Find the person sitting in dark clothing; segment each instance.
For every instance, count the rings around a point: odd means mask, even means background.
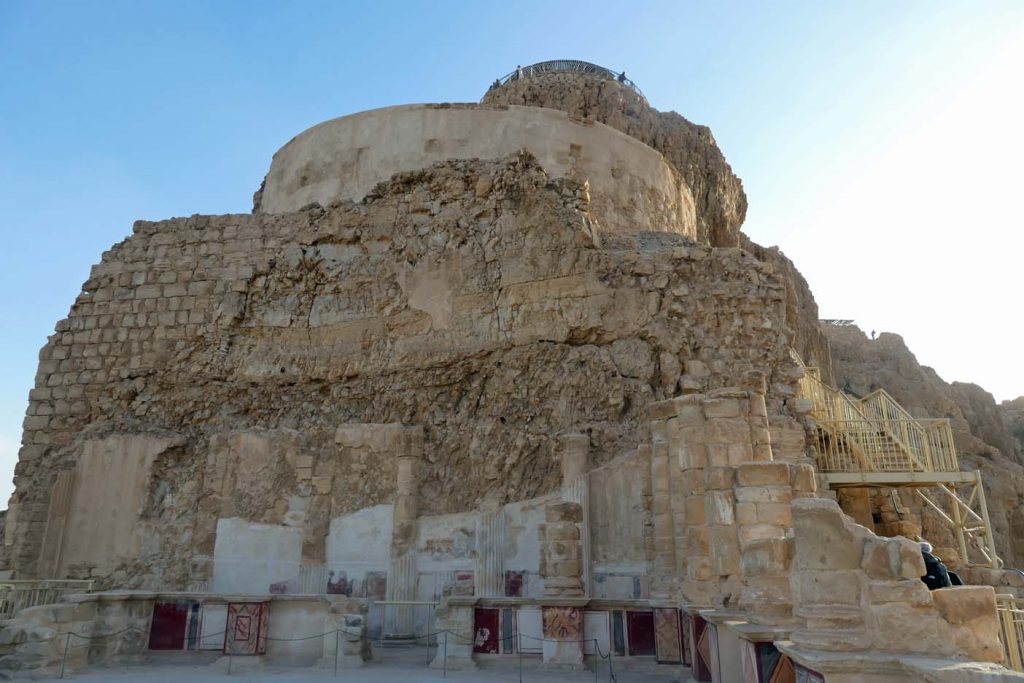
[[[953,585],[947,568],[943,562],[936,556],[932,554],[932,547],[930,543],[924,542],[920,542],[920,546],[925,564],[926,574],[920,578],[927,585],[930,590],[935,590],[941,588],[949,587]]]

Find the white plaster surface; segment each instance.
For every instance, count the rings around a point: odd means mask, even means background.
[[[330,607],[326,601],[303,600],[301,601],[273,601],[268,621],[268,629],[267,656],[272,663],[300,666],[311,666],[324,655],[323,634],[333,628],[327,625],[326,617]]]
[[[291,527],[252,523],[240,518],[218,519],[214,556],[214,564],[212,588],[214,592],[268,594],[271,584],[295,578],[299,575],[302,547],[302,530]]]
[[[226,604],[204,604],[201,608],[201,625],[199,649],[206,650],[223,650],[225,642],[225,634],[227,623],[227,613],[228,609]]]
[[[538,608],[523,607],[517,611],[517,622],[519,649],[525,653],[538,653],[542,652],[543,627],[542,610]]]
[[[275,154],[263,190],[261,210],[267,213],[286,213],[316,201],[325,206],[340,199],[361,200],[376,184],[399,172],[416,170],[447,159],[498,158],[525,148],[534,154],[548,174],[589,180],[593,209],[604,229],[622,233],[644,230],[671,231],[694,236],[696,220],[692,194],[658,152],[639,141],[601,123],[579,121],[558,110],[523,106],[494,107],[472,104],[440,105],[418,104],[371,110],[327,121],[298,134]]]
[[[584,611],[584,654],[593,655],[599,652],[607,655],[611,652],[610,643],[610,624],[608,611]]]
[[[417,556],[416,567],[421,573],[430,572],[448,572],[456,570],[472,570],[474,567],[476,512],[420,517],[417,521],[418,525],[416,546]]]
[[[391,540],[393,525],[394,508],[390,503],[362,509],[345,516],[337,517],[331,520],[326,546],[327,567],[332,571],[345,573],[349,581],[364,581],[367,572],[387,572],[391,553]]]

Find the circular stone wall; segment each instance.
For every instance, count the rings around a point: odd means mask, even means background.
[[[361,200],[375,185],[397,173],[419,169],[447,159],[497,158],[525,148],[535,155],[543,168],[554,177],[568,176],[589,181],[592,211],[603,229],[616,232],[667,231],[694,237],[696,221],[693,198],[661,154],[641,142],[600,123],[570,118],[564,111],[534,107],[461,105],[409,105],[368,111],[324,122],[298,135],[275,154],[256,210],[265,213],[288,213],[314,202],[325,206],[337,200]]]

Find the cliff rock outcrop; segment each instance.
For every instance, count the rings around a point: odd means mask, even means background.
[[[638,139],[663,154],[685,181],[696,203],[698,240],[722,247],[739,246],[740,228],[746,216],[747,201],[740,179],[732,172],[708,127],[694,124],[675,112],[660,112],[649,105],[644,97],[629,87],[607,78],[580,74],[540,73],[521,80],[512,80],[487,92],[481,101],[485,104],[509,104],[558,109],[580,118],[598,121]]]

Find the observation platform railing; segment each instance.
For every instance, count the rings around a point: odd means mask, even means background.
[[[624,72],[616,72],[612,70],[589,62],[578,60],[551,60],[526,66],[520,67],[497,80],[499,85],[505,85],[511,81],[547,73],[575,73],[592,74],[616,81],[628,87],[642,97],[645,96],[636,84],[625,76]]]

